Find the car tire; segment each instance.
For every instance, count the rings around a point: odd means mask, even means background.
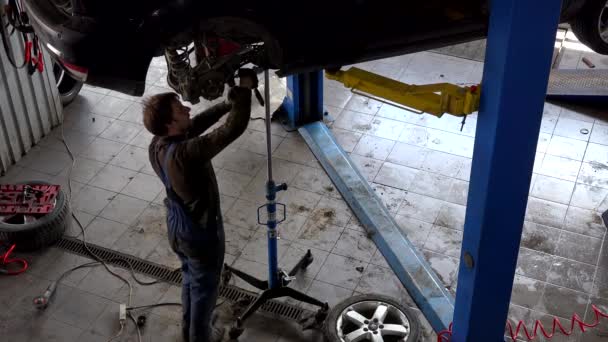
[[[58,62],[53,62],[53,73],[55,77],[55,80],[62,104],[64,107],[70,104],[78,95],[83,86],[83,82],[78,81],[70,76],[66,73]]]
[[[408,326],[406,335],[400,338],[395,336],[389,341],[402,342],[418,342],[420,331],[420,324],[418,318],[412,310],[390,297],[377,294],[365,294],[351,297],[339,303],[332,308],[323,325],[323,333],[326,342],[346,342],[344,336],[358,329],[355,325],[342,319],[342,315],[348,311],[353,310],[369,320],[368,329],[369,338],[364,338],[360,341],[374,341],[371,337],[374,332],[382,333],[383,325],[380,323]],[[390,309],[384,321],[376,323],[372,320],[375,310],[381,303]]]
[[[580,42],[599,54],[608,55],[608,10],[606,7],[608,0],[587,0],[584,6],[570,23],[571,26],[574,33]],[[605,32],[603,36],[602,38],[602,32]]]
[[[19,224],[0,222],[0,241],[5,241],[11,244],[15,244],[18,251],[33,251],[47,247],[52,245],[60,239],[66,230],[68,225],[71,221],[70,218],[71,212],[64,192],[61,189],[57,195],[54,209],[49,213],[32,222]],[[49,183],[38,181],[29,181],[22,184],[41,185],[48,185]]]

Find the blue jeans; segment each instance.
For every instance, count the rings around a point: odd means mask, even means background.
[[[224,260],[225,240],[223,225],[221,217],[217,217],[216,224],[205,227],[200,226],[183,217],[176,218],[170,212],[168,219],[168,232],[170,245],[182,262],[182,303],[183,317],[182,334],[185,342],[210,342],[212,335],[212,316],[218,295],[222,268]]]

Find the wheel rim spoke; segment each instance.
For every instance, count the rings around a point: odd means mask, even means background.
[[[382,335],[378,334],[372,334],[372,341],[375,342],[384,342],[384,339],[383,339]]]
[[[388,312],[388,308],[386,305],[382,304],[378,304],[378,305],[374,313],[373,318],[378,320],[378,322],[382,323],[386,317]]]
[[[361,327],[365,324],[364,322],[368,319],[363,316],[357,312],[353,310],[349,310],[351,311],[348,311],[343,315],[345,319],[356,325],[357,327]]]
[[[608,40],[608,25],[601,28],[600,35],[602,39],[607,40]]]
[[[368,337],[369,333],[363,330],[363,327],[352,332],[345,336],[345,340],[348,342],[354,342],[363,341]]]
[[[403,337],[407,336],[409,330],[406,326],[397,324],[385,324],[383,328],[381,329],[382,335],[398,336]]]

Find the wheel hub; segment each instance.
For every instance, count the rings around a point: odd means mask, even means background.
[[[400,309],[388,303],[380,301],[363,301],[353,304],[342,312],[336,323],[336,328],[341,342],[379,341],[390,342],[406,342],[410,336],[410,321]]]

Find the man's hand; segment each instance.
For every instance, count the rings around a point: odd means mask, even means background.
[[[244,88],[251,89],[249,90],[254,89],[258,87],[258,80],[257,75],[254,70],[250,69],[243,68],[238,71],[239,82],[239,86]]]

